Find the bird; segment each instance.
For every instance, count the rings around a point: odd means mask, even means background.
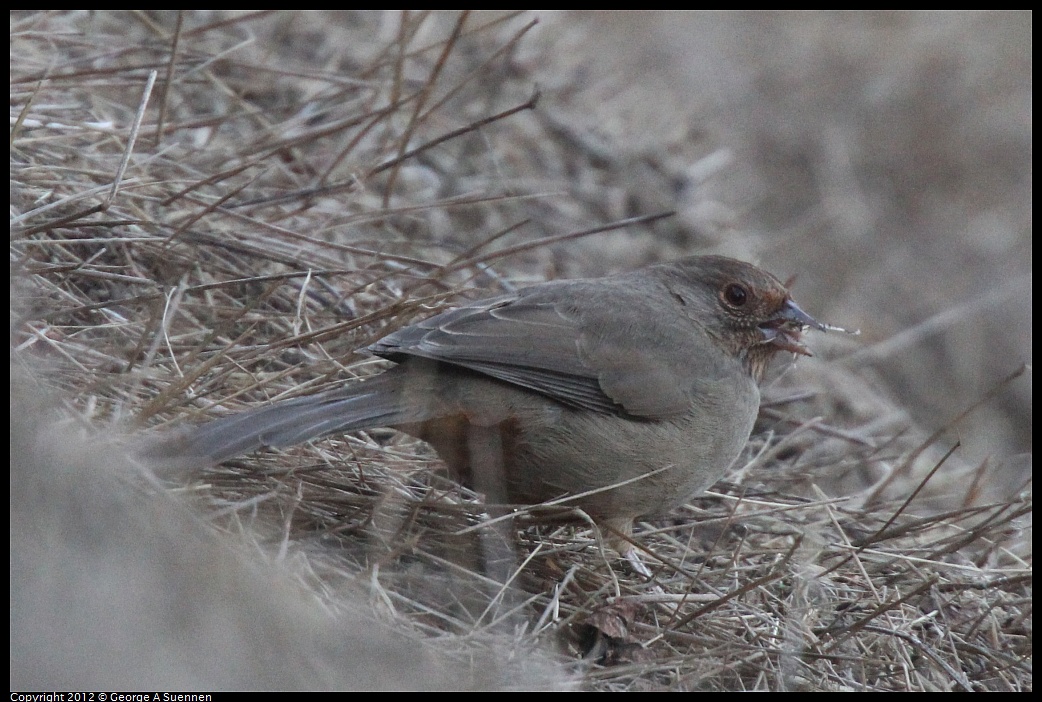
[[[151,446],[151,458],[175,458],[193,464],[214,464],[264,448],[284,448],[315,439],[388,426],[430,443],[455,480],[483,494],[489,504],[536,505],[549,502],[579,509],[612,536],[609,543],[634,564],[631,535],[635,519],[666,513],[702,492],[723,476],[748,441],[760,406],[759,384],[776,353],[811,355],[801,336],[808,329],[842,329],[818,322],[796,305],[783,282],[755,265],[723,256],[688,256],[607,277],[549,281],[490,298],[470,302],[399,329],[373,343],[366,351],[396,364],[380,374],[333,389],[210,421]]]

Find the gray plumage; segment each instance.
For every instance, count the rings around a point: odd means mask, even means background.
[[[805,353],[799,334],[808,325],[825,328],[797,308],[779,280],[750,264],[720,257],[692,257],[607,278],[555,281],[465,305],[401,329],[373,344],[368,351],[399,364],[381,374],[323,394],[303,397],[211,422],[153,447],[150,455],[211,464],[264,447],[285,447],[322,437],[381,426],[392,426],[429,442],[446,462],[452,474],[498,502],[533,503],[582,494],[572,502],[598,520],[627,532],[637,516],[667,511],[715,482],[740,452],[751,431],[759,404],[758,382],[773,354],[781,350]]]

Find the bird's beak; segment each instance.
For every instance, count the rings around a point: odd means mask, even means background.
[[[759,326],[764,339],[762,343],[772,345],[779,349],[802,355],[812,355],[802,341],[801,334],[810,326],[823,332],[833,328],[816,320],[799,308],[791,299],[787,299],[783,307],[770,319]]]

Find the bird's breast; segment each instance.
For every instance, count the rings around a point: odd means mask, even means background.
[[[748,382],[704,383],[687,413],[664,419],[650,420],[634,419],[621,416],[564,409],[557,413],[554,421],[526,432],[515,445],[517,453],[509,463],[510,473],[504,477],[513,501],[528,503],[584,494],[572,503],[598,517],[635,516],[667,512],[716,482],[744,449],[758,411],[759,392],[751,377]]]

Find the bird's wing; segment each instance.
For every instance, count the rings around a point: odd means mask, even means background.
[[[698,351],[701,341],[689,325],[675,323],[668,311],[652,308],[663,300],[623,285],[605,285],[599,281],[561,281],[474,303],[435,316],[395,332],[369,347],[373,353],[399,362],[412,355],[469,369],[523,387],[577,408],[657,420],[689,411],[692,399],[691,376],[699,361],[687,358],[686,350]]]

